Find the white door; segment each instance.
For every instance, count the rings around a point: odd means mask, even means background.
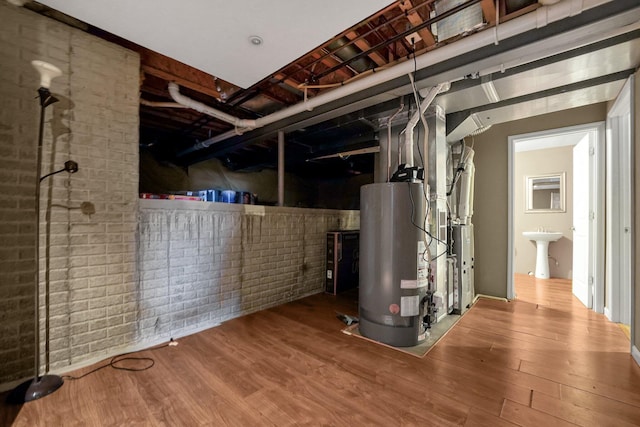
[[[591,245],[590,238],[591,195],[590,182],[590,139],[588,133],[573,149],[573,273],[572,286],[573,294],[588,308],[592,308],[593,304],[590,277],[590,249]]]
[[[607,213],[606,226],[606,299],[605,314],[611,321],[623,323],[628,325],[631,321],[631,289],[633,265],[631,257],[632,253],[632,223],[632,144],[631,140],[632,132],[631,112],[633,107],[632,92],[633,75],[625,84],[614,104],[607,116],[607,184],[606,209]]]

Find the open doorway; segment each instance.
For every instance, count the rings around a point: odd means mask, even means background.
[[[513,274],[528,274],[544,280],[551,277],[566,280],[575,296],[587,307],[602,312],[604,308],[604,146],[605,122],[594,123],[509,137],[509,223],[508,298],[515,298]]]

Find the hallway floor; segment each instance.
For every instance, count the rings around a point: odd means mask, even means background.
[[[29,426],[120,426],[124,425],[221,426],[353,425],[488,426],[555,426],[559,425],[612,426],[640,425],[640,369],[629,355],[629,342],[618,326],[583,307],[572,295],[569,280],[538,280],[518,275],[516,282],[517,300],[510,302],[482,298],[423,359],[340,333],[345,325],[336,318],[336,312],[357,314],[355,297],[320,294],[226,322],[218,327],[179,340],[178,346],[137,353],[155,359],[155,367],[139,373],[104,369],[79,380],[68,380],[57,393],[21,406],[1,406],[0,425]],[[91,367],[72,373],[78,375],[89,371]]]

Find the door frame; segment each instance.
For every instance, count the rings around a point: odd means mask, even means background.
[[[595,138],[590,138],[594,144],[593,155],[593,168],[592,181],[590,185],[593,203],[592,207],[594,219],[591,224],[591,231],[594,241],[590,252],[592,259],[592,270],[589,274],[592,278],[593,310],[603,314],[604,308],[605,279],[604,268],[605,263],[604,256],[605,180],[605,121],[597,122],[510,136],[508,138],[508,249],[507,272],[507,298],[510,300],[515,298],[515,292],[513,276],[514,272],[515,247],[514,240],[514,181],[515,145],[519,140],[546,137],[584,131],[585,133],[594,132]]]
[[[628,322],[633,329],[634,323],[634,243],[634,179],[633,175],[634,167],[634,104],[633,99],[634,75],[627,80],[607,114],[607,165],[608,169],[607,178],[607,205],[615,205],[616,209],[611,208],[607,224],[607,274],[606,283],[607,305],[605,309],[605,314],[608,319],[614,322]],[[627,145],[621,146],[617,143],[619,134],[619,117],[629,114],[629,132]],[[620,200],[620,193],[628,193],[629,198]],[[628,202],[628,206],[620,206],[620,201]],[[625,250],[625,240],[629,241],[629,247]],[[622,256],[625,252],[629,253],[629,258]],[[629,305],[625,306],[627,300]]]

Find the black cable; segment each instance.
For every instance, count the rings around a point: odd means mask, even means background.
[[[409,193],[411,204],[411,223],[417,228],[425,233],[430,236],[430,233],[429,233],[423,228],[417,225],[414,221],[415,208],[415,204],[411,191],[411,184],[412,183],[408,182],[409,188]],[[428,250],[428,249],[430,242],[426,245],[425,249],[422,254],[422,259],[427,262],[430,260],[427,260],[425,256]]]
[[[423,180],[423,193],[426,205],[425,215],[423,222],[423,229],[426,229],[430,210],[430,204],[428,195],[427,195],[425,182],[428,183],[428,176],[425,176]],[[414,78],[412,81],[412,87],[417,104],[417,110],[421,117],[420,110],[421,108],[418,100],[419,98],[418,92],[415,83],[415,78],[417,71],[417,62],[414,48],[413,56],[414,66],[414,70],[413,74]],[[418,126],[416,144],[420,159],[421,163],[422,161],[423,171],[425,168],[425,158],[427,154],[426,152],[424,156],[423,155],[420,148],[420,126]],[[427,231],[425,231],[428,236],[433,240],[433,236]],[[429,245],[431,242],[429,240]],[[422,123],[422,120],[419,121]]]
[[[434,240],[447,246],[446,242],[434,236],[424,228],[416,224],[414,220],[415,208],[415,204],[412,193],[411,194],[410,182],[408,182],[409,188],[409,195],[411,203],[411,223],[418,229],[426,234],[430,239],[425,250],[422,255],[424,261],[429,261],[425,257],[428,247],[431,243]],[[447,253],[446,248],[445,251],[432,258],[431,261],[437,259]]]
[[[133,372],[138,372],[147,370],[151,368],[155,365],[155,359],[148,357],[123,357],[137,352],[132,352],[128,353],[125,353],[112,357],[109,363],[98,367],[77,377],[70,375],[62,375],[62,379],[78,380],[103,369],[109,367],[118,370]],[[140,368],[132,368],[124,366],[117,366],[117,364],[124,361],[145,361],[149,363],[148,365]],[[169,344],[165,344],[161,346],[139,351],[152,351],[169,346]]]
[[[422,227],[418,226],[414,221],[415,205],[411,191],[409,187],[409,193],[412,206],[411,219],[411,223],[417,228],[425,233],[430,239],[427,244],[427,247],[423,253],[423,260],[427,261],[424,256],[428,250],[428,246],[435,240],[440,243],[446,246],[447,243],[436,237],[426,230],[430,208],[430,204],[426,189],[425,181],[428,183],[428,176],[424,176],[422,190],[425,200],[426,208]],[[425,160],[420,148],[420,126],[418,126],[417,137],[417,142],[416,144],[420,159],[424,168],[425,164]],[[416,60],[415,49],[413,53],[414,69],[413,75],[416,76],[417,70],[417,58]],[[412,88],[416,96],[417,94],[417,90],[414,79],[412,81]],[[420,114],[420,105],[417,96],[416,97],[416,105],[418,114]],[[447,253],[446,249],[444,252],[431,259],[436,259]],[[411,97],[409,97],[409,116],[411,109],[410,105],[411,101]]]
[[[40,178],[40,182],[41,182],[48,177],[62,172],[66,171],[66,168],[64,168],[47,174]]]
[[[464,168],[460,167],[458,167],[454,173],[454,176],[452,182],[448,191],[447,192],[447,196],[449,196],[451,195],[456,184],[460,176],[460,172],[464,171]]]
[[[422,227],[416,224],[414,220],[415,208],[415,204],[411,190],[411,182],[407,182],[407,183],[409,187],[409,195],[411,203],[411,222],[416,228],[425,233],[430,236],[430,233]]]
[[[466,147],[464,144],[464,140],[462,140],[462,144],[463,146],[458,165],[457,169],[456,169],[453,177],[452,182],[447,192],[447,196],[450,196],[460,176],[460,173],[465,171],[464,165],[465,157],[465,151]]]

